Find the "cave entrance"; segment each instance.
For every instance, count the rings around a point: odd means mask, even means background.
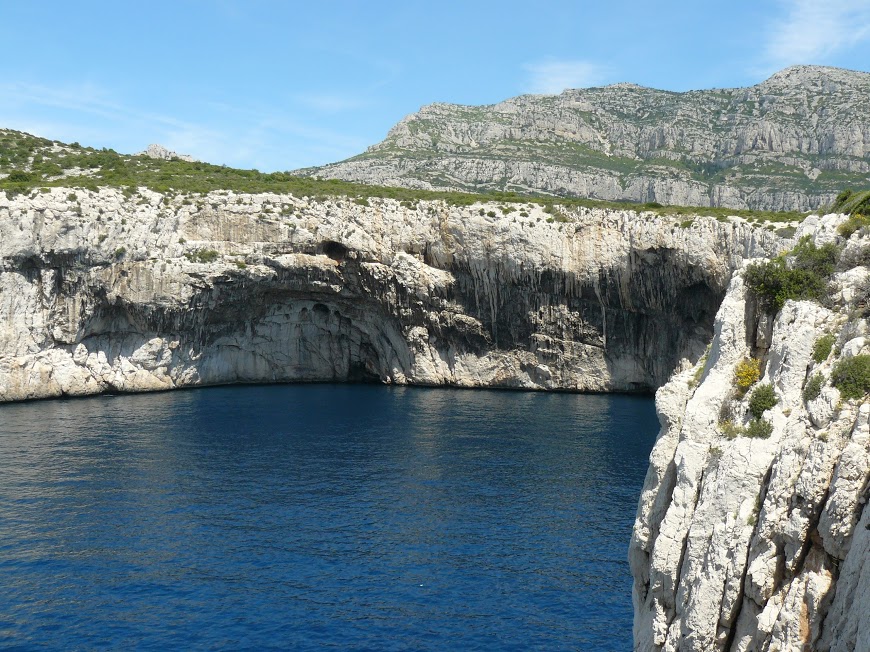
[[[330,258],[338,262],[344,261],[347,256],[348,248],[341,243],[330,240],[326,240],[321,243],[321,249],[323,253]]]

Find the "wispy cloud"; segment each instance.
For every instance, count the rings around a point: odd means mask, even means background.
[[[789,65],[811,63],[823,63],[832,55],[851,48],[870,39],[870,0],[780,0],[785,16],[778,17],[775,25],[770,28],[768,41],[764,50],[764,65],[773,70]]]
[[[180,153],[189,154],[200,160],[261,169],[291,169],[329,160],[344,158],[363,149],[367,143],[345,133],[320,126],[283,108],[268,106],[239,106],[216,102],[202,102],[196,123],[156,112],[138,109],[118,99],[99,87],[85,84],[51,88],[38,85],[8,82],[0,84],[0,126],[15,128],[62,141],[79,141],[85,144],[110,147],[129,153],[143,150],[149,143],[156,142]],[[331,103],[323,102],[337,111],[349,103],[336,96]]]
[[[582,88],[601,84],[606,78],[608,71],[606,67],[591,61],[581,60],[550,60],[526,64],[522,67],[527,74],[527,88],[529,92],[540,94],[552,94],[559,93],[568,88]]]

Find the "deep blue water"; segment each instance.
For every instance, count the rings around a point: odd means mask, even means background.
[[[636,504],[657,427],[651,398],[409,388],[357,385],[282,385],[215,388],[159,394],[49,401],[0,406],[0,647],[16,649],[571,650],[630,650],[632,618],[627,550]]]

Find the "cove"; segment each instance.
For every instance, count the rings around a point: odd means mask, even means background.
[[[326,384],[216,387],[188,391],[9,404],[0,409],[0,646],[45,648],[440,650],[629,650],[632,642],[631,580],[626,556],[637,500],[658,426],[650,397]]]

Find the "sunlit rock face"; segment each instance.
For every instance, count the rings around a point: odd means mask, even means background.
[[[712,335],[713,319],[733,270],[747,257],[776,253],[782,242],[775,234],[743,224],[698,218],[692,224],[650,214],[582,209],[555,218],[536,205],[454,207],[441,202],[420,202],[411,208],[390,200],[371,199],[366,206],[347,199],[317,200],[287,196],[218,194],[169,198],[143,189],[131,198],[109,188],[94,192],[54,189],[0,201],[0,400],[10,400],[116,391],[142,391],[218,383],[280,381],[377,381],[386,383],[607,391],[655,389],[685,360],[697,360]]]
[[[635,649],[645,651],[831,651],[870,650],[870,510],[865,509],[870,492],[870,406],[862,400],[844,400],[829,381],[836,360],[870,352],[865,308],[869,270],[859,266],[836,274],[825,307],[808,301],[788,301],[770,325],[744,284],[742,270],[734,276],[717,315],[709,353],[696,367],[677,374],[656,393],[661,426],[640,500],[629,553],[634,581]],[[728,437],[728,426],[748,424],[748,397],[735,392],[735,366],[750,355],[763,361],[762,383],[771,383],[778,403],[761,417],[771,427],[768,438]],[[798,232],[822,243],[835,240],[840,216],[808,219]],[[820,363],[813,359],[814,344],[824,332],[837,335],[832,354]],[[870,245],[870,239],[858,235],[847,244],[847,256]],[[818,393],[804,393],[807,381],[819,373],[824,380]]]
[[[868,187],[870,178],[870,73],[818,66],[796,66],[782,70],[760,84],[744,88],[700,90],[678,93],[626,84],[565,91],[558,95],[525,95],[487,106],[466,106],[440,103],[424,106],[395,125],[384,140],[351,159],[297,173],[385,185],[428,189],[499,190],[688,206],[717,206],[777,210],[809,210],[828,205],[843,187]]]

